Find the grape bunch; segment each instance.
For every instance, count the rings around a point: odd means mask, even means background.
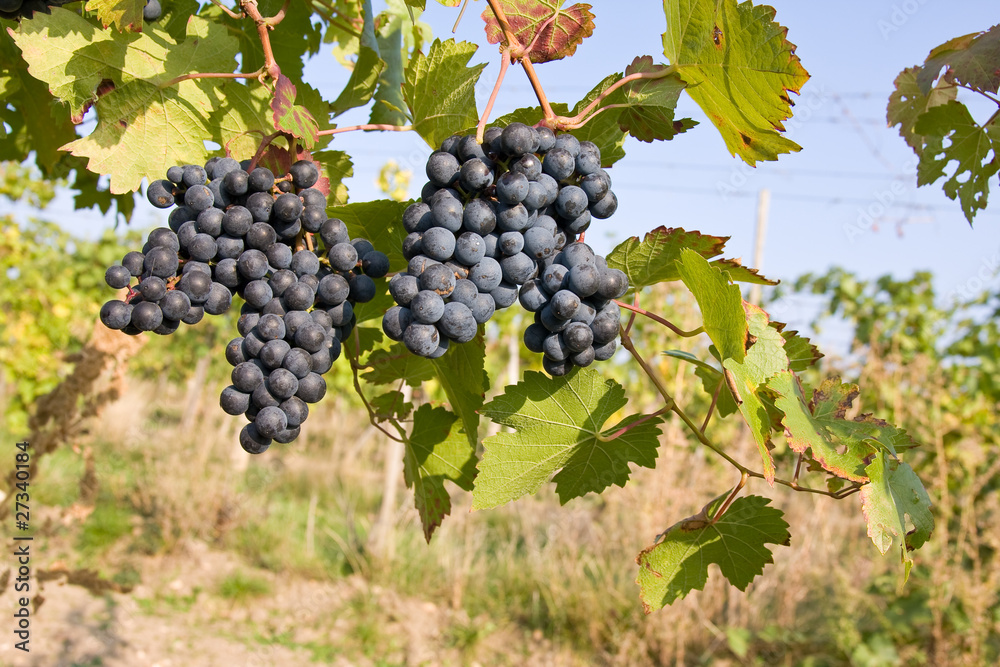
[[[0,0],[0,18],[9,19],[30,18],[34,12],[50,13],[48,8],[54,6],[59,7],[76,0]],[[156,21],[160,16],[160,5],[158,0],[148,0],[148,4],[144,10],[144,19],[148,21]],[[152,3],[156,5],[155,17],[151,18],[147,13]]]
[[[220,406],[231,415],[245,414],[250,422],[240,434],[240,444],[250,453],[263,453],[274,439],[286,444],[296,437],[308,412],[307,404],[319,401],[327,390],[322,375],[330,369],[356,322],[354,304],[370,301],[377,292],[373,278],[383,278],[389,270],[389,259],[364,238],[351,239],[343,221],[326,216],[327,197],[316,187],[320,175],[314,163],[304,160],[292,164],[287,175],[277,178],[269,169],[227,157],[211,159],[204,165],[171,166],[165,179],[150,183],[146,197],[156,208],[172,208],[167,227],[151,231],[141,252],[131,252],[105,274],[110,287],[129,290],[124,300],[110,300],[101,309],[101,321],[107,326],[133,335],[146,331],[169,335],[183,322],[194,325],[205,313],[220,314],[229,310],[234,294],[245,300],[237,326],[240,336],[227,344],[226,359],[234,366],[231,385],[222,392]]]
[[[393,277],[388,286],[396,304],[383,317],[383,330],[390,339],[401,342],[414,354],[434,359],[444,354],[452,343],[468,343],[495,312],[519,301],[537,316],[528,348],[545,354],[544,367],[553,375],[563,375],[574,365],[584,366],[613,355],[617,329],[611,339],[602,331],[618,312],[612,302],[629,288],[625,273],[609,268],[578,236],[588,229],[593,219],[609,218],[615,211],[618,203],[596,145],[567,134],[556,135],[552,130],[512,122],[508,127],[487,129],[481,146],[474,136],[451,136],[427,159],[426,172],[429,180],[421,192],[421,200],[405,209],[402,222],[407,234],[402,249],[409,267]],[[547,332],[548,347],[535,344],[541,329]],[[566,292],[557,298],[558,310],[550,306],[556,292]],[[549,273],[554,276],[547,284],[541,277]],[[574,268],[574,281],[567,277]]]

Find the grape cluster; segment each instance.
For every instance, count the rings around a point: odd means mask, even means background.
[[[478,326],[518,300],[536,315],[536,324],[525,335],[529,349],[545,353],[545,367],[552,375],[562,375],[574,365],[586,366],[595,359],[608,359],[614,351],[618,319],[614,319],[615,335],[609,340],[603,330],[618,311],[612,301],[628,289],[625,273],[609,268],[585,243],[575,241],[595,219],[605,219],[615,212],[618,203],[596,145],[567,134],[556,135],[552,130],[512,122],[508,127],[487,129],[482,145],[472,136],[451,136],[427,159],[426,172],[429,180],[421,192],[421,200],[405,209],[402,222],[407,234],[402,249],[409,266],[390,280],[389,289],[396,303],[383,317],[383,330],[390,339],[402,342],[412,353],[433,359],[444,354],[452,341],[462,343],[474,339]],[[535,343],[540,331],[546,331],[547,348]],[[546,283],[541,277],[551,273],[553,277]]]
[[[130,288],[125,300],[111,300],[102,307],[101,318],[105,325],[132,334],[148,331],[164,334],[173,333],[182,321],[193,325],[206,313],[219,315],[229,309],[234,293],[245,300],[237,326],[240,336],[227,344],[226,359],[233,365],[232,384],[223,391],[219,403],[228,414],[244,414],[251,421],[240,433],[240,444],[251,454],[265,451],[273,439],[286,444],[294,439],[308,413],[307,404],[319,401],[327,390],[322,375],[330,369],[356,322],[354,305],[372,300],[377,292],[373,278],[383,278],[389,270],[389,259],[364,238],[351,239],[343,221],[326,217],[326,196],[314,187],[320,175],[314,163],[303,160],[291,165],[288,174],[277,179],[269,169],[226,158],[211,158],[204,166],[190,165],[169,168],[166,179],[152,182],[147,189],[147,198],[156,208],[173,208],[168,219],[169,227],[151,231],[142,252],[129,252],[120,265],[109,267],[105,279],[112,288]]]
[[[0,0],[0,18],[9,19],[30,18],[34,12],[50,13],[48,7],[65,5],[75,0]],[[160,18],[161,12],[159,0],[148,0],[143,12],[145,21],[154,21]]]

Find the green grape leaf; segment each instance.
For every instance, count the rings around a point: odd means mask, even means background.
[[[680,255],[675,264],[682,280],[695,297],[701,311],[705,330],[724,359],[732,359],[738,362],[743,361],[747,345],[747,320],[740,291],[720,269],[713,267],[699,252],[686,248],[680,250]]]
[[[380,76],[385,67],[385,63],[379,58],[379,54],[374,50],[363,46],[360,49],[358,57],[349,80],[338,97],[331,105],[331,111],[335,117],[350,109],[365,105],[370,101],[376,90]]]
[[[270,134],[274,131],[273,117],[270,108],[271,94],[264,86],[256,85],[249,86],[235,81],[225,81],[221,86],[211,122],[220,131],[219,142],[228,154],[242,158],[254,155],[263,137]]]
[[[333,150],[313,152],[312,157],[321,167],[321,172],[327,179],[329,183],[328,204],[339,206],[346,205],[348,200],[348,187],[342,182],[353,175],[353,164],[350,157],[346,152]]]
[[[526,54],[533,63],[542,63],[561,59],[574,54],[579,44],[594,32],[594,15],[590,12],[591,4],[577,3],[562,9],[564,0],[496,0],[504,13],[512,32],[524,51],[513,55],[519,58]],[[491,9],[487,8],[482,14],[488,43],[497,44],[504,40],[503,29]]]
[[[691,590],[703,590],[708,578],[708,566],[714,563],[730,583],[742,592],[754,578],[762,573],[765,566],[774,562],[768,544],[788,546],[790,542],[788,527],[780,510],[768,506],[771,500],[757,495],[737,498],[723,515],[714,521],[710,518],[724,500],[721,495],[698,514],[675,524],[658,538],[657,543],[640,552],[635,561],[640,567],[637,581],[644,610],[648,614],[686,596]]]
[[[420,386],[424,382],[435,377],[435,369],[430,360],[410,353],[401,343],[395,343],[388,349],[375,351],[369,356],[364,365],[370,368],[361,377],[366,383],[380,385],[397,383],[401,380],[414,387]]]
[[[825,355],[805,337],[800,336],[796,330],[784,331],[785,324],[771,321],[770,325],[774,327],[781,333],[784,340],[784,349],[789,362],[789,368],[793,371],[800,372],[809,368]]]
[[[171,165],[203,162],[208,157],[204,142],[214,138],[208,115],[214,101],[212,95],[222,84],[217,80],[186,80],[164,89],[159,86],[192,71],[232,71],[235,66],[236,41],[220,26],[192,16],[187,39],[177,45],[169,36],[154,29],[141,34],[127,33],[113,39],[73,12],[53,7],[50,15],[38,13],[33,20],[23,22],[14,36],[34,77],[46,82],[55,95],[69,102],[72,113],[81,115],[87,105],[94,103],[99,121],[93,132],[62,147],[75,155],[88,158],[88,170],[110,176],[110,190],[114,195],[136,189],[143,177],[159,177]]]
[[[866,472],[871,481],[861,488],[862,510],[868,525],[868,535],[883,556],[896,543],[903,567],[903,584],[907,580],[913,562],[909,552],[920,547],[929,539],[934,527],[934,519],[930,510],[931,504],[928,494],[919,478],[908,464],[896,461],[883,451],[877,454],[866,468]]]
[[[894,81],[895,88],[889,99],[887,107],[887,122],[890,127],[899,125],[899,134],[919,157],[922,153],[926,142],[925,138],[915,132],[917,120],[929,109],[956,99],[957,86],[945,76],[939,82],[928,94],[924,94],[917,84],[917,76],[922,68],[916,67],[903,70]]]
[[[849,480],[862,482],[869,481],[864,471],[869,458],[876,450],[863,436],[859,437],[851,421],[845,420],[845,413],[859,393],[856,385],[841,384],[836,380],[827,380],[814,392],[812,400],[807,402],[797,378],[791,371],[783,371],[768,379],[768,386],[778,394],[775,404],[784,414],[783,422],[789,447],[794,451],[803,454],[811,448],[813,458],[827,471]]]
[[[946,176],[946,169],[952,161],[957,163],[954,172],[943,185],[944,193],[952,200],[959,199],[965,217],[971,223],[978,210],[986,208],[989,191],[989,181],[1000,169],[1000,161],[993,156],[1000,153],[1000,132],[996,132],[997,142],[992,141],[988,130],[975,122],[966,105],[953,100],[944,104],[933,107],[920,116],[914,128],[918,134],[937,138],[930,142],[920,156],[918,168],[918,185],[926,185]],[[942,139],[947,139],[948,145],[944,145]]]
[[[309,110],[302,106],[295,104],[296,88],[289,78],[282,74],[278,77],[271,105],[275,128],[299,139],[306,150],[312,148],[315,144],[318,138],[319,127],[317,122]]]
[[[143,10],[148,0],[88,0],[85,9],[89,12],[95,12],[102,25],[106,28],[112,25],[120,32],[127,30],[134,32],[141,32],[143,24]]]
[[[997,93],[1000,89],[1000,25],[995,25],[986,31],[969,34],[954,38],[932,50],[929,54],[922,69],[917,76],[916,82],[924,95],[929,94],[935,80],[943,67],[947,67],[955,80],[982,92]]]
[[[720,132],[730,152],[752,165],[761,160],[776,160],[779,154],[800,151],[800,146],[779,133],[784,130],[782,122],[791,116],[792,103],[787,92],[798,92],[809,77],[795,53],[795,46],[786,40],[787,30],[773,20],[775,13],[772,7],[733,0],[663,0],[668,29],[663,35],[664,54],[688,87],[687,91],[703,110]]]
[[[369,120],[371,124],[405,125],[409,120],[404,111],[406,104],[402,91],[402,87],[405,81],[405,72],[402,49],[402,28],[398,27],[385,35],[377,34],[379,53],[385,64],[380,76],[375,94],[375,100]]]
[[[166,32],[177,41],[183,40],[186,34],[188,18],[199,13],[200,5],[199,0],[170,0],[166,2],[161,2],[162,13],[160,18],[155,24],[157,28]],[[259,38],[257,44],[259,49]]]
[[[411,413],[413,408],[413,404],[405,400],[403,393],[399,391],[390,391],[373,398],[369,402],[375,414],[375,420],[382,422],[392,419],[399,420],[404,420],[408,418]]]
[[[695,375],[701,380],[703,389],[710,396],[714,396],[717,390],[719,391],[716,406],[720,418],[724,418],[737,412],[739,408],[731,392],[726,386],[725,378],[722,372],[707,365],[695,368]],[[720,381],[722,385],[718,390]]]
[[[743,266],[739,258],[735,259],[720,259],[712,261],[711,265],[724,271],[729,275],[730,281],[751,284],[755,284],[771,286],[779,284],[780,281],[769,279],[760,274],[758,269],[751,268]]]
[[[625,156],[624,145],[627,134],[619,125],[619,118],[622,113],[618,110],[611,110],[597,115],[581,128],[573,130],[572,134],[582,141],[585,140],[593,142],[601,150],[602,166],[609,167]],[[573,117],[578,115],[601,94],[622,78],[621,73],[615,73],[606,77],[599,83],[568,113],[564,113],[552,106],[556,114]],[[603,100],[603,105],[626,104],[625,92],[619,89]]]
[[[660,419],[635,414],[606,430],[601,430],[609,418],[626,405],[624,387],[591,369],[577,369],[563,377],[551,378],[534,370],[525,372],[524,379],[484,406],[482,412],[494,422],[514,428],[516,433],[500,433],[484,440],[485,454],[479,465],[479,475],[474,492],[473,509],[492,508],[535,492],[552,477],[561,504],[590,492],[600,492],[614,484],[624,486],[630,475],[629,463],[652,468],[655,464]]]
[[[696,231],[688,232],[681,228],[669,228],[662,226],[647,233],[641,242],[636,236],[627,239],[613,249],[606,259],[609,267],[619,269],[626,273],[629,279],[630,288],[635,289],[663,282],[679,280],[680,274],[674,260],[679,259],[682,249],[690,248],[706,259],[720,255],[729,237],[721,237],[706,235]]]
[[[407,263],[401,252],[403,240],[407,234],[402,224],[402,214],[406,207],[413,202],[398,202],[394,200],[384,199],[327,207],[328,217],[341,219],[347,226],[352,238],[359,237],[367,238],[375,247],[386,253],[390,261],[390,273],[405,270]]]
[[[425,538],[429,543],[434,532],[451,510],[450,496],[443,483],[448,480],[467,492],[472,490],[476,473],[475,443],[471,445],[463,433],[457,416],[445,409],[424,404],[420,406],[414,414],[413,430],[407,440],[404,461],[404,477],[408,487],[413,487],[415,492],[415,505],[421,517]]]
[[[451,39],[444,42],[436,39],[430,47],[428,54],[416,53],[411,60],[406,71],[406,81],[403,87],[403,94],[413,120],[413,127],[432,148],[436,148],[448,137],[466,128],[475,126],[479,119],[475,98],[475,86],[485,66],[481,64],[469,67],[467,63],[477,49],[476,45]]]
[[[430,361],[436,370],[436,379],[444,391],[453,410],[461,421],[461,427],[471,446],[475,448],[479,441],[478,433],[480,418],[479,412],[485,398],[485,393],[489,386],[489,378],[485,368],[486,349],[484,336],[481,331],[473,341],[458,345],[453,345],[451,350],[440,358]]]
[[[8,39],[0,39],[0,70],[6,78],[4,101],[0,106],[0,120],[10,125],[10,132],[0,144],[0,160],[22,162],[28,158],[30,152],[35,151],[35,161],[44,174],[50,174],[60,161],[67,156],[58,149],[64,144],[76,138],[77,134],[67,106],[58,102],[44,83],[28,73],[28,67],[13,41]]]
[[[698,124],[689,119],[674,120],[674,113],[680,93],[686,85],[677,74],[671,74],[660,78],[650,79],[638,79],[627,84],[623,87],[628,106],[619,112],[618,121],[621,130],[630,134],[641,141],[668,140]],[[639,56],[624,71],[625,76],[640,73],[662,72],[668,69],[665,65],[655,64],[651,56]]]
[[[723,366],[731,375],[730,389],[738,394],[736,402],[742,415],[750,428],[761,457],[765,479],[772,485],[775,475],[775,465],[770,451],[772,447],[770,436],[774,426],[774,415],[769,399],[764,395],[767,379],[788,368],[788,359],[783,347],[784,339],[778,331],[769,325],[767,313],[756,306],[743,301],[748,332],[747,341],[751,343],[742,362],[729,358],[723,358]]]

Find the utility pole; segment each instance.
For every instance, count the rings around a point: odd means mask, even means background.
[[[766,236],[770,197],[770,191],[765,188],[760,191],[758,195],[754,253],[752,267],[760,271],[763,267],[763,256]],[[750,291],[749,302],[755,305],[760,305],[762,286],[758,284],[753,284]]]

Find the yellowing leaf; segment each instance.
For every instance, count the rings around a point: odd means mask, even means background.
[[[148,0],[88,0],[86,7],[87,11],[95,12],[105,28],[113,24],[119,32],[127,30],[138,32],[142,31],[143,10]]]
[[[786,29],[774,22],[775,11],[772,7],[733,0],[663,0],[668,29],[663,35],[664,54],[688,86],[688,91],[721,133],[729,150],[751,165],[761,160],[776,160],[779,154],[798,151],[801,147],[779,133],[784,129],[782,122],[791,116],[791,102],[787,92],[798,92],[809,77],[795,53],[795,46],[786,40]]]

